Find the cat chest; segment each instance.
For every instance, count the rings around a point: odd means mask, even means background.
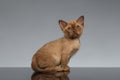
[[[70,45],[71,49],[70,48],[71,53],[75,53],[80,47],[80,43],[76,43],[72,45]]]
[[[70,52],[68,53],[73,53],[77,51],[80,47],[80,42],[78,41],[74,41],[66,43],[66,47],[65,51]]]

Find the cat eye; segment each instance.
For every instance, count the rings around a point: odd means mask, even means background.
[[[70,30],[72,28],[69,27],[66,29]]]
[[[77,25],[76,28],[77,26],[77,28],[81,26]]]

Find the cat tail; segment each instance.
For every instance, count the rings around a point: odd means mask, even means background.
[[[57,71],[56,69],[58,68],[55,67],[40,67],[42,66],[46,66],[44,65],[46,64],[42,65],[38,63],[37,63],[35,58],[33,58],[31,66],[32,68],[35,72],[46,73],[53,73]]]
[[[54,73],[61,71],[62,70],[60,66],[56,66],[52,67],[54,66],[50,67],[40,67],[42,66],[38,64],[36,67],[36,72],[45,73],[49,73],[47,74],[51,73],[49,74]],[[45,66],[45,65],[44,64],[44,66]]]
[[[43,72],[44,70],[40,68],[39,68],[35,55],[34,55],[32,59],[31,67],[33,71],[38,72]]]

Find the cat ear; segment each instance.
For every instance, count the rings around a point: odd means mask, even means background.
[[[76,21],[78,22],[76,23],[82,24],[80,25],[84,26],[84,16],[80,16]]]
[[[62,30],[65,30],[63,29],[67,26],[67,22],[63,21],[64,20],[59,20],[59,24]]]

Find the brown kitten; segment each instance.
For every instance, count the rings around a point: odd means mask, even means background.
[[[72,55],[76,53],[76,52],[79,48],[80,47],[80,43],[79,39],[83,31],[84,25],[84,16],[82,16],[77,19],[77,20],[69,22],[63,21],[64,20],[59,20],[59,24],[64,34],[64,37],[61,38],[50,42],[46,44],[37,51],[34,55],[32,59],[32,65],[31,63],[32,69],[36,72],[51,72],[56,71],[54,72],[59,71],[69,71],[70,69],[67,64],[68,64],[69,61]]]

